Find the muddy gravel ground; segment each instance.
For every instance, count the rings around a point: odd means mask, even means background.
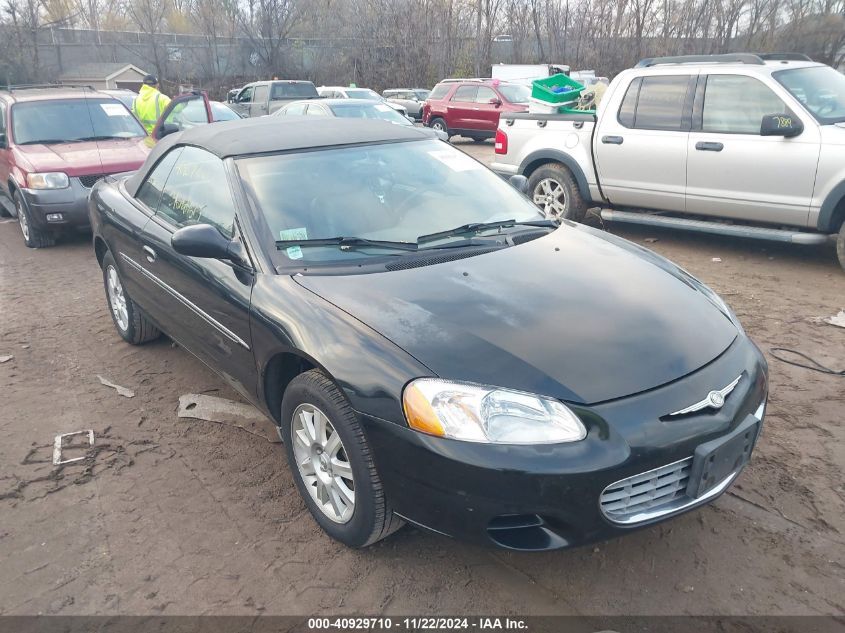
[[[836,369],[845,367],[845,330],[816,320],[845,308],[845,273],[837,265],[833,251],[612,226],[610,230],[673,259],[716,289],[734,308],[748,332],[770,358],[771,395],[765,428],[753,460],[730,491],[710,506],[600,545],[533,556],[472,546],[407,527],[366,551],[352,551],[328,539],[307,514],[268,422],[251,435],[240,429],[175,416],[180,394],[203,393],[236,399],[234,392],[197,360],[165,339],[143,347],[131,347],[118,338],[108,314],[100,274],[87,237],[67,239],[53,249],[26,250],[14,221],[0,226],[0,356],[15,356],[0,366],[0,614],[487,614],[843,614],[845,610],[845,378],[818,374],[773,360],[767,351],[774,346],[795,348]],[[94,459],[56,469],[50,463],[55,434],[92,428],[96,435]],[[455,143],[485,160],[492,158],[492,146]],[[136,392],[130,399],[99,383],[97,375]]]

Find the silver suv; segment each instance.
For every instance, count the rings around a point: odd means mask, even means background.
[[[603,219],[807,244],[822,243],[835,234],[840,263],[845,266],[845,76],[830,67],[809,61],[805,56],[736,54],[647,59],[614,78],[595,114],[510,114],[501,118],[496,141],[497,158],[491,167],[503,175],[525,174],[534,201],[552,214],[579,220],[590,206],[601,206]]]

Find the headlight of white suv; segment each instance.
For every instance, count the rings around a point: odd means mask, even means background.
[[[474,442],[512,444],[539,444],[571,442],[586,438],[586,429],[576,415],[559,401],[542,396],[489,386],[452,382],[430,378],[422,378],[413,381],[406,386],[403,393],[403,408],[410,427],[427,434]]]
[[[60,189],[69,187],[69,179],[66,173],[60,172],[48,172],[44,173],[32,173],[27,175],[27,187],[31,189]]]

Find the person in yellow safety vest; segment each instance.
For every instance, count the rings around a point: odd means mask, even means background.
[[[133,104],[133,112],[138,118],[148,133],[152,133],[156,123],[171,100],[157,89],[158,81],[156,77],[152,75],[147,75],[143,80],[143,84],[140,89],[139,95],[135,100]]]

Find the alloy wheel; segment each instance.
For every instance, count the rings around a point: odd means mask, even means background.
[[[17,213],[20,227],[23,237],[28,243],[30,239],[30,230],[26,216],[24,210],[18,204]]]
[[[445,126],[442,121],[438,120],[433,123],[431,127],[435,130],[439,131],[446,132],[446,130]]]
[[[533,202],[543,210],[548,218],[559,220],[565,218],[568,204],[568,194],[566,188],[559,182],[551,178],[547,178],[540,181],[535,188],[533,194]]]
[[[114,266],[109,266],[107,270],[107,291],[110,306],[116,322],[121,331],[127,331],[129,324],[129,319],[126,299],[119,276]]]
[[[291,434],[293,445],[293,451],[299,473],[312,499],[323,514],[334,522],[343,524],[351,520],[355,507],[355,484],[350,462],[339,435],[329,419],[319,408],[305,402],[297,407],[293,414],[291,424]]]

